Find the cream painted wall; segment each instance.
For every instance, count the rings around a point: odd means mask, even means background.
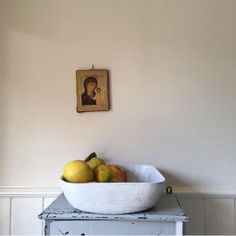
[[[42,1],[32,0],[0,0],[0,107],[1,111],[0,124],[0,185],[20,187],[58,187],[58,180],[65,162],[77,158],[82,158],[93,151],[113,162],[149,163],[158,167],[167,178],[168,182],[179,189],[196,190],[208,188],[215,189],[236,189],[236,144],[236,92],[236,0],[181,0],[177,1],[155,0],[46,0]],[[90,68],[94,62],[96,68],[106,68],[110,70],[111,84],[111,108],[110,112],[76,113],[75,73],[77,69]]]

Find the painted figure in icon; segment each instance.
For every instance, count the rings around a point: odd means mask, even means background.
[[[84,81],[84,93],[82,93],[82,105],[97,105],[99,106],[103,104],[104,102],[104,95],[102,90],[99,86],[98,88],[98,82],[96,78],[92,76],[88,76]]]
[[[98,83],[96,78],[92,76],[88,76],[84,81],[84,93],[82,93],[82,105],[96,105],[96,98],[95,100],[96,91]]]

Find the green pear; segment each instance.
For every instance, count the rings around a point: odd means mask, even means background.
[[[110,167],[110,166],[102,164],[103,165],[100,165],[96,168],[94,172],[95,176],[95,179],[99,182],[110,182],[111,180],[112,175],[112,171]]]
[[[105,164],[104,160],[98,157],[94,157],[88,161],[87,162],[87,163],[92,170],[95,170],[98,166],[103,165]]]

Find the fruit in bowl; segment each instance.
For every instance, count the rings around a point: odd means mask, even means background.
[[[94,173],[95,177],[95,180],[98,182],[111,182],[111,177],[112,173],[111,168],[107,165],[104,164],[99,166],[95,169]]]
[[[127,174],[125,169],[119,165],[115,164],[109,165],[104,164],[97,167],[94,172],[96,182],[127,182]]]
[[[123,164],[118,166],[121,167],[126,171],[128,178],[128,182],[108,182],[70,183],[63,178],[60,179],[60,185],[63,193],[68,201],[73,207],[82,211],[105,214],[122,214],[142,211],[154,206],[160,197],[165,185],[165,179],[155,167],[150,165],[132,164]],[[108,173],[110,173],[111,167],[107,165],[109,169]],[[102,167],[97,167],[97,169]]]
[[[87,163],[92,170],[95,170],[98,166],[106,164],[105,163],[105,162],[102,158],[96,157],[94,157],[88,161],[87,162]]]
[[[109,166],[111,170],[111,182],[127,182],[128,178],[127,177],[127,173],[125,169],[119,165],[113,164],[114,165],[109,165]]]
[[[71,161],[66,164],[65,165],[63,171],[63,179],[67,181],[67,182],[76,183],[86,183],[92,181],[93,181],[94,175],[93,171],[85,161],[81,160],[75,160]]]
[[[69,162],[64,166],[63,175],[63,179],[68,182],[73,183],[78,183],[99,182],[127,182],[127,175],[126,171],[122,166],[115,164],[106,164],[103,158],[99,157],[96,156],[98,155],[94,152],[87,157],[83,160],[74,160]]]

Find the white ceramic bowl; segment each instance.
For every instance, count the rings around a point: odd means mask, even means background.
[[[151,165],[131,164],[121,165],[127,172],[128,178],[128,182],[110,183],[99,183],[95,182],[89,183],[71,183],[64,181],[61,177],[60,182],[61,188],[68,202],[75,208],[86,212],[108,214],[120,214],[136,212],[145,210],[155,205],[157,202],[163,190],[165,183],[165,179],[157,169]]]

